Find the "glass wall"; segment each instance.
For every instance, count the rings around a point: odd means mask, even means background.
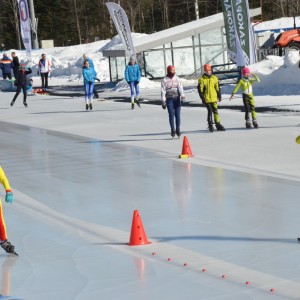
[[[198,77],[201,72],[202,67],[205,63],[216,64],[223,64],[228,63],[226,40],[224,37],[224,28],[221,28],[203,33],[170,43],[161,46],[154,49],[148,50],[138,55],[138,61],[142,70],[142,74],[148,78],[152,79],[165,77],[167,65],[175,65],[177,72],[177,74],[181,76]],[[117,81],[124,78],[125,58],[110,58],[111,75],[112,81]]]

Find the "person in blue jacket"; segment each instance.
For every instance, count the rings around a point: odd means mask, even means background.
[[[11,73],[12,67],[12,60],[10,59],[9,58],[5,52],[3,55],[3,57],[0,61],[0,67],[2,71],[3,80],[4,79],[12,79]]]
[[[86,110],[90,109],[91,111],[92,109],[92,99],[94,87],[94,83],[96,78],[96,75],[94,69],[91,68],[89,63],[86,59],[84,62],[84,66],[82,70],[83,77],[84,81],[85,97],[86,106]]]
[[[23,93],[23,103],[25,107],[28,107],[26,100],[27,98],[27,75],[32,73],[32,72],[31,68],[29,68],[25,67],[25,64],[21,64],[19,70],[17,74],[17,78],[15,82],[16,87],[17,85],[17,90],[15,95],[10,105],[13,106],[15,102],[21,91],[22,89]]]
[[[97,78],[97,73],[95,69],[94,64],[91,58],[89,58],[87,54],[84,54],[83,57],[84,61],[88,61],[89,63],[90,68],[92,68],[94,70],[95,74],[95,80],[99,82],[100,82],[100,79]],[[95,84],[94,86],[94,91],[93,89],[94,98],[99,98],[99,95],[96,89]]]
[[[125,73],[125,79],[130,86],[131,96],[131,108],[134,109],[134,104],[136,103],[140,108],[139,97],[139,84],[141,77],[141,73],[139,65],[136,62],[135,56],[131,56],[128,65],[126,66]]]

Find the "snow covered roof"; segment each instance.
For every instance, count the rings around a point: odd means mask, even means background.
[[[155,48],[159,46],[179,40],[205,32],[220,28],[224,26],[224,22],[223,13],[219,13],[214,15],[180,25],[164,30],[155,33],[139,38],[134,41],[134,45],[136,53],[144,51]],[[103,50],[103,55],[111,57],[125,56],[125,51],[118,49],[118,52],[114,48]],[[261,14],[261,7],[250,10],[250,16],[253,17]]]

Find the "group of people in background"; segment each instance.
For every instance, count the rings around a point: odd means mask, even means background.
[[[169,121],[172,136],[173,138],[176,134],[179,138],[181,134],[180,129],[181,117],[180,119],[181,103],[185,98],[181,80],[175,75],[176,71],[174,66],[168,66],[166,76],[161,83],[161,91],[162,109],[168,109]],[[218,78],[212,72],[212,68],[210,64],[205,64],[203,67],[204,74],[199,78],[197,87],[200,98],[207,109],[207,116],[208,128],[210,132],[214,132],[214,123],[217,131],[225,131],[225,127],[221,124],[218,109],[218,104],[222,99]],[[242,88],[242,97],[245,110],[245,114],[246,128],[250,128],[253,126],[258,129],[252,85],[255,81],[259,82],[258,76],[250,72],[249,67],[244,67],[242,70],[242,77],[238,82],[232,93],[230,100],[232,100],[239,89]],[[252,118],[252,124],[250,120],[250,113]]]
[[[3,80],[4,79],[14,80],[14,84],[17,88],[16,93],[13,99],[9,105],[13,106],[22,89],[23,93],[23,103],[25,107],[28,107],[27,101],[27,93],[29,89],[32,89],[32,80],[26,76],[32,73],[31,68],[20,62],[15,52],[12,52],[11,54],[12,60],[8,57],[7,53],[4,53],[2,58],[0,61],[0,68],[2,71]],[[51,64],[49,60],[44,53],[43,53],[38,63],[38,69],[37,74],[41,76],[42,86],[42,91],[45,92],[48,87],[48,77],[51,71]],[[12,79],[12,71],[14,77]]]
[[[168,66],[166,75],[161,82],[161,92],[162,108],[168,110],[170,128],[172,137],[181,136],[180,126],[181,120],[180,116],[181,110],[181,101],[185,99],[182,83],[180,79],[176,74],[175,66]],[[207,109],[207,119],[209,132],[213,132],[215,128],[219,131],[225,131],[225,127],[221,124],[218,109],[218,104],[222,99],[218,78],[212,72],[212,68],[210,64],[203,65],[203,75],[199,78],[197,89],[203,104]],[[17,89],[16,93],[10,105],[13,106],[22,89],[23,92],[23,104],[27,107],[26,97],[27,95],[26,87],[28,83],[27,75],[32,73],[31,69],[20,63],[18,58],[14,52],[11,52],[12,60],[4,52],[0,65],[4,79],[12,79],[11,73],[13,72]],[[242,92],[242,96],[245,112],[246,128],[258,127],[256,116],[255,105],[252,87],[253,82],[260,80],[256,75],[251,73],[249,68],[245,67],[242,71],[242,77],[238,82],[232,93],[230,100],[232,100],[237,91],[241,88]],[[99,96],[95,88],[95,80],[100,81],[97,77],[93,61],[89,58],[87,54],[84,54],[82,72],[84,82],[85,100],[85,110],[93,110],[92,102],[94,97],[98,98]],[[124,77],[130,88],[130,92],[131,108],[134,109],[136,103],[140,108],[139,93],[139,85],[141,78],[141,72],[140,67],[136,60],[135,56],[131,56],[128,64],[125,69]],[[38,73],[41,77],[43,92],[48,88],[48,77],[51,71],[51,65],[45,54],[44,53],[38,63]],[[251,113],[252,122],[249,118]]]
[[[176,74],[176,70],[174,66],[171,65],[167,67],[167,73],[161,82],[161,92],[162,108],[168,110],[169,122],[172,138],[176,135],[180,138],[181,132],[181,102],[185,100],[185,97],[182,83],[180,79]],[[213,132],[215,128],[219,131],[225,131],[225,127],[221,124],[218,109],[218,104],[222,99],[221,90],[217,76],[213,75],[211,64],[205,64],[203,67],[203,75],[199,78],[197,87],[199,95],[203,104],[207,110],[207,116],[208,128],[210,132]],[[234,89],[230,98],[231,101],[239,89],[242,88],[242,96],[245,112],[246,128],[250,128],[253,126],[258,129],[252,85],[255,81],[259,82],[259,78],[255,74],[251,73],[249,67],[244,67],[242,70],[242,76]],[[139,95],[139,84],[141,77],[141,73],[139,64],[137,64],[135,57],[131,56],[128,64],[125,69],[125,79],[130,87],[131,108],[134,109],[134,105],[137,104],[140,108]],[[252,118],[252,124],[250,120],[250,113]]]

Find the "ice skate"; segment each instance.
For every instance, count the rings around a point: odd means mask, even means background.
[[[12,101],[10,104],[10,106],[13,106],[15,102],[16,101]]]
[[[131,103],[131,108],[133,111],[134,107],[134,103]]]
[[[0,244],[3,249],[8,253],[18,255],[14,250],[14,246],[7,240],[3,241]]]
[[[225,131],[225,130],[224,126],[220,123],[216,123],[216,129],[219,131]]]
[[[181,134],[180,130],[176,130],[176,134],[179,139],[181,135]]]
[[[245,123],[246,128],[251,128],[251,125],[250,120],[246,120],[246,125]]]
[[[135,98],[135,102],[139,107],[140,108],[141,108],[140,103],[138,98]]]
[[[255,128],[258,128],[259,127],[256,119],[254,119],[253,118],[252,123]]]
[[[209,123],[208,126],[209,131],[212,132],[214,131],[214,128],[212,123]]]
[[[89,105],[87,103],[86,105],[86,110],[90,109],[89,108]]]
[[[25,107],[28,107],[28,105],[26,101],[23,102],[23,103]]]
[[[176,137],[175,136],[175,130],[172,130],[171,133],[172,138]]]
[[[92,110],[93,108],[92,103],[89,104],[89,109]]]

